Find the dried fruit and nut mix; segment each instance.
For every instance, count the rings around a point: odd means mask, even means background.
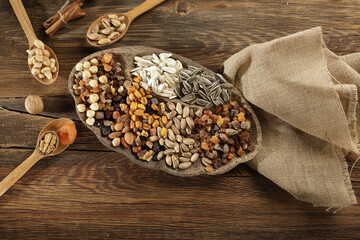
[[[206,73],[199,68],[189,67],[191,73],[187,71],[183,72],[181,62],[176,69],[177,60],[171,61],[169,54],[151,55],[147,61],[160,61],[146,69],[143,64],[137,64],[138,68],[132,71],[134,78],[126,81],[121,74],[121,67],[114,54],[106,54],[92,59],[88,62],[78,63],[76,67],[74,90],[78,96],[77,103],[77,110],[85,114],[87,124],[99,127],[102,135],[110,138],[114,147],[122,146],[131,150],[139,159],[147,161],[165,160],[165,164],[172,168],[187,169],[199,160],[205,166],[205,170],[209,172],[227,163],[236,156],[242,156],[255,149],[249,138],[251,123],[246,118],[245,109],[240,107],[236,102],[230,100],[230,92],[227,85],[222,87],[225,83],[222,77]],[[200,87],[205,91],[215,92],[215,95],[210,94],[206,96],[223,96],[223,90],[229,95],[227,99],[209,101],[201,106],[190,106],[178,100],[174,102],[169,101],[165,102],[154,95],[154,87],[156,92],[166,94],[163,90],[156,88],[163,84],[168,83],[164,89],[172,89],[172,96],[176,96],[175,85],[180,81],[184,81],[181,76],[175,79],[175,75],[185,73],[197,81],[203,81],[204,75],[212,77],[216,80],[208,84],[199,83]],[[202,106],[211,104],[220,106],[214,110],[206,109]],[[170,61],[176,72],[169,74],[169,64],[165,61]],[[172,82],[166,81],[169,76]],[[215,86],[215,90],[209,89]],[[156,80],[155,85],[151,82]],[[143,61],[138,59],[137,63]]]

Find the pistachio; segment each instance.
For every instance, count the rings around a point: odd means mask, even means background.
[[[98,42],[99,46],[100,45],[106,44],[112,42],[110,41],[112,40],[108,39],[104,38],[106,39],[100,39]]]
[[[179,164],[179,169],[182,169],[183,170],[188,168],[192,165],[191,162],[183,162]]]

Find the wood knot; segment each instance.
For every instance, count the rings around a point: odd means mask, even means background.
[[[189,9],[189,3],[184,1],[180,1],[176,3],[176,9],[177,13],[181,14],[185,14],[188,13]]]

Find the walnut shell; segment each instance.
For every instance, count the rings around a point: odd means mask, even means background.
[[[37,114],[43,111],[43,109],[44,105],[41,97],[37,95],[30,95],[26,98],[25,103],[25,109],[31,114]]]

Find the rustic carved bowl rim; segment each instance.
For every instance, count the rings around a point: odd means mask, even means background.
[[[126,149],[121,147],[113,147],[111,144],[111,140],[106,137],[101,136],[100,129],[97,127],[86,124],[86,120],[85,113],[78,112],[76,105],[76,101],[77,97],[74,92],[73,86],[76,70],[74,65],[68,79],[68,87],[73,98],[74,98],[75,108],[80,119],[96,136],[103,145],[112,150],[120,153],[128,157],[133,162],[143,167],[156,170],[161,170],[176,176],[187,177],[205,174],[206,175],[216,175],[224,173],[236,167],[238,164],[246,162],[252,159],[258,154],[262,139],[262,134],[259,122],[254,112],[248,103],[242,95],[236,88],[232,89],[232,99],[238,101],[250,114],[249,119],[252,123],[250,140],[251,139],[255,147],[254,151],[241,157],[237,157],[233,159],[227,164],[211,172],[206,172],[205,169],[200,160],[196,161],[191,167],[185,170],[174,169],[166,165],[165,160],[157,161],[152,161],[148,162],[138,159],[136,155],[132,153],[130,149]],[[107,53],[113,53],[121,63],[122,72],[120,73],[127,79],[131,78],[130,70],[134,68],[133,60],[134,56],[141,56],[148,55],[153,53],[157,54],[166,52],[171,53],[160,49],[143,46],[129,46],[114,48],[98,51],[85,57],[78,62],[82,63],[100,55]],[[189,59],[173,53],[172,57],[181,61],[185,67],[191,65],[202,68],[206,71],[212,72],[212,71]]]

